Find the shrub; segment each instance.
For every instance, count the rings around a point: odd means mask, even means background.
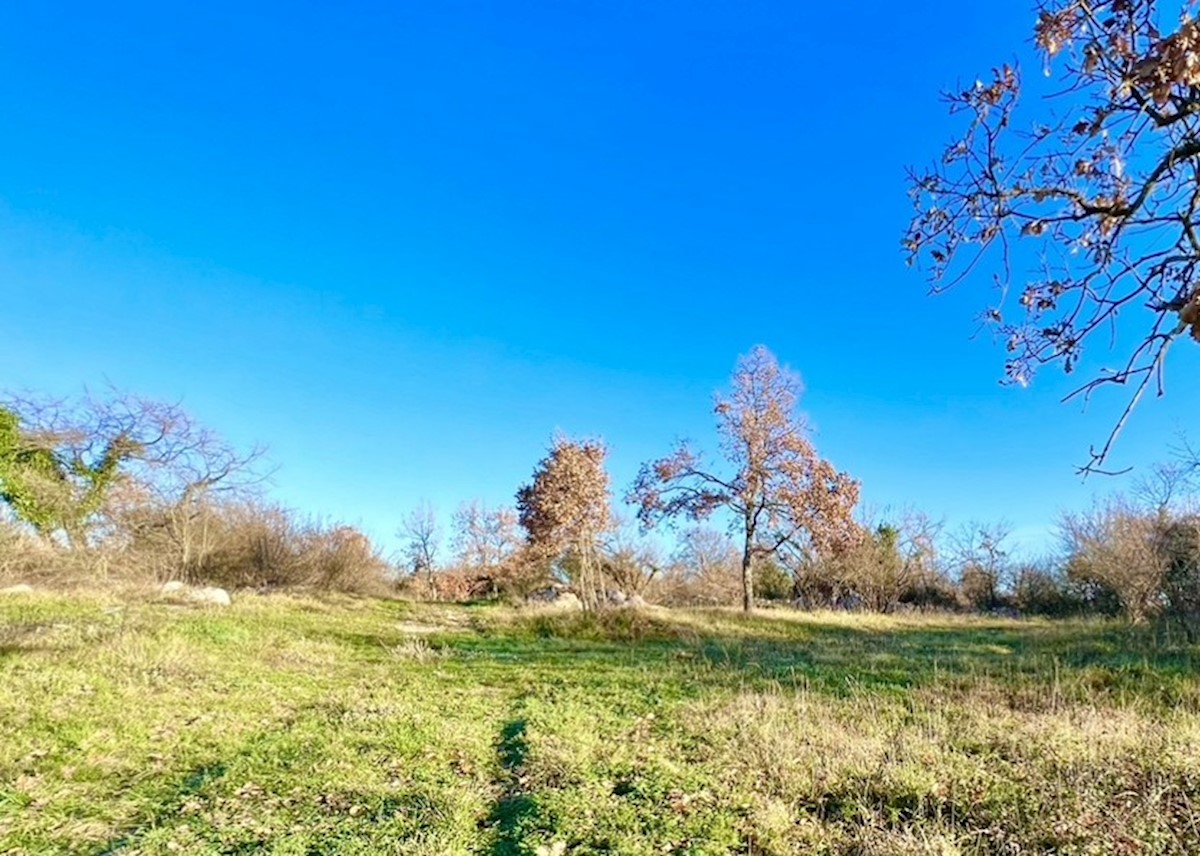
[[[1163,584],[1167,617],[1181,624],[1189,641],[1193,643],[1200,641],[1200,517],[1192,515],[1179,519],[1171,520],[1162,527],[1159,538],[1159,545],[1167,560],[1167,569]]]
[[[377,594],[385,590],[389,567],[366,536],[352,527],[327,525],[299,519],[292,510],[255,503],[222,504],[202,502],[190,508],[171,507],[152,510],[142,509],[136,526],[131,528],[128,561],[155,580],[180,579],[188,583],[216,585],[227,588],[303,588]]]
[[[1028,564],[1017,568],[1013,591],[1013,605],[1024,614],[1054,617],[1064,617],[1082,613],[1088,610],[1088,603],[1077,586],[1073,585],[1064,573],[1034,564]]]
[[[757,563],[754,570],[754,594],[756,599],[768,601],[787,601],[793,599],[794,580],[781,564],[772,557],[767,557]]]
[[[1171,563],[1162,535],[1169,522],[1168,513],[1152,514],[1141,513],[1120,500],[1115,500],[1088,513],[1063,517],[1061,527],[1068,550],[1068,572],[1073,582],[1100,595],[1106,590],[1115,595],[1125,615],[1133,622],[1140,623],[1158,614],[1165,604],[1164,588]]]

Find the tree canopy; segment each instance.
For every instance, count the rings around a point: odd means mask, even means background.
[[[1128,387],[1127,405],[1104,442],[1092,448],[1084,472],[1102,469],[1128,417],[1148,389],[1164,392],[1164,361],[1171,344],[1183,337],[1200,342],[1200,223],[1200,24],[1190,17],[1190,3],[1171,21],[1171,5],[1148,0],[1047,0],[1039,6],[1033,37],[1052,85],[1051,110],[1023,120],[1019,102],[1026,89],[1017,68],[1006,63],[966,88],[944,95],[952,113],[964,116],[967,126],[930,169],[910,173],[910,191],[916,210],[903,242],[910,262],[923,265],[936,292],[978,273],[990,273],[1001,294],[985,314],[1007,340],[1006,378],[1018,384],[1027,384],[1041,365],[1055,364],[1072,373],[1093,341],[1117,352],[1113,368],[1091,369],[1072,395],[1086,397],[1103,385]]]
[[[743,608],[753,609],[753,561],[789,546],[810,554],[827,554],[861,536],[851,516],[859,494],[859,484],[818,456],[796,411],[800,386],[798,375],[782,368],[769,350],[760,345],[738,360],[729,393],[717,397],[715,408],[725,467],[710,467],[688,443],[681,443],[670,455],[643,465],[627,498],[637,506],[642,527],[653,527],[663,520],[679,517],[702,521],[721,508],[731,513],[742,536]]]

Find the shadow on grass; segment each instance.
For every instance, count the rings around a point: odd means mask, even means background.
[[[504,775],[504,790],[485,823],[495,830],[495,839],[489,852],[495,856],[517,856],[525,851],[521,843],[526,819],[533,817],[537,811],[536,802],[525,792],[522,781],[522,773],[528,751],[525,735],[527,724],[524,719],[514,719],[504,725],[498,747],[498,756]]]
[[[659,612],[645,615],[626,610],[614,614],[533,616],[444,638],[440,643],[455,656],[448,660],[477,679],[503,685],[518,671],[523,680],[551,683],[645,687],[650,680],[673,684],[682,696],[716,688],[793,687],[842,697],[865,690],[901,694],[925,686],[986,681],[1011,687],[1054,680],[1081,698],[1097,690],[1124,697],[1200,706],[1200,647],[1160,647],[1146,630],[1103,621],[988,620],[930,616],[881,619],[875,616],[788,614],[782,616]]]
[[[1021,687],[1019,705],[1036,703],[1034,686],[1052,686],[1055,699],[1062,692],[1077,700],[1102,696],[1200,708],[1200,647],[1159,645],[1151,631],[1103,620],[1024,620],[906,615],[884,618],[872,615],[767,611],[748,616],[724,610],[616,610],[598,613],[517,614],[476,610],[471,621],[425,637],[442,654],[437,667],[474,682],[509,690],[515,679],[541,687],[589,685],[593,690],[695,696],[713,689],[791,688],[842,697],[866,691],[901,696],[923,687],[963,687],[987,683],[1010,690]],[[399,627],[357,629],[326,634],[368,661],[388,660],[389,650],[409,638]]]
[[[152,815],[139,826],[121,836],[106,843],[94,851],[94,856],[113,856],[135,846],[141,836],[164,820],[175,815],[184,801],[189,797],[195,795],[210,782],[219,778],[226,773],[226,765],[217,763],[196,768],[180,780],[179,784]]]

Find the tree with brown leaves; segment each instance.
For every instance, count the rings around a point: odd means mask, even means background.
[[[917,210],[904,240],[910,263],[926,264],[934,291],[946,290],[981,268],[993,273],[1002,295],[1014,290],[1020,305],[1011,315],[998,305],[986,314],[1008,341],[1007,379],[1025,385],[1040,365],[1059,364],[1069,373],[1079,364],[1086,343],[1099,339],[1123,350],[1115,367],[1098,371],[1068,397],[1089,397],[1098,387],[1114,384],[1133,388],[1125,408],[1102,445],[1093,448],[1084,472],[1101,470],[1129,416],[1148,388],[1162,394],[1164,361],[1169,347],[1184,334],[1200,342],[1200,22],[1191,19],[1189,2],[1174,22],[1155,0],[1047,0],[1040,5],[1033,37],[1057,92],[1057,116],[1040,122],[1017,125],[1022,82],[1017,70],[1007,64],[963,91],[945,95],[952,113],[966,115],[967,130],[928,172],[910,172],[910,192]],[[1027,276],[1014,273],[1015,260],[1038,257],[1037,271]]]
[[[780,367],[772,352],[760,345],[738,360],[729,394],[717,397],[715,407],[723,455],[730,471],[721,475],[709,468],[690,446],[682,442],[671,455],[643,465],[626,500],[638,506],[639,521],[648,529],[663,520],[681,516],[697,522],[722,509],[731,513],[742,538],[741,572],[744,610],[754,609],[753,566],[755,559],[778,553],[786,544],[815,556],[829,555],[862,536],[851,515],[859,497],[859,483],[819,457],[795,411],[801,387],[797,374]]]
[[[600,604],[603,591],[603,576],[598,551],[599,538],[611,525],[609,477],[605,469],[606,448],[600,441],[576,441],[558,436],[547,456],[538,464],[531,483],[520,488],[516,497],[520,524],[527,532],[527,543],[533,558],[563,567],[570,565],[572,580],[585,607],[593,610]]]

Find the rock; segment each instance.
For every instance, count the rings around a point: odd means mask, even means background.
[[[36,591],[31,585],[25,584],[18,584],[0,589],[0,596],[8,595],[9,596],[19,596],[32,594]]]
[[[232,601],[228,592],[224,589],[216,587],[193,587],[178,581],[169,581],[160,587],[160,595],[169,599],[186,601],[192,603],[220,606],[230,606]]]
[[[626,601],[625,605],[629,608],[641,609],[646,607],[647,603],[641,595],[637,594],[632,594]]]
[[[527,598],[527,603],[531,605],[553,606],[557,608],[570,609],[581,608],[581,603],[578,597],[572,592],[563,587],[557,586],[551,586],[533,593]]]
[[[193,590],[191,594],[191,599],[196,602],[205,603],[220,606],[230,606],[232,601],[228,592],[224,589],[217,587],[206,587]]]
[[[564,590],[554,602],[556,606],[570,609],[581,608],[582,605],[580,599],[572,592]]]
[[[620,590],[609,591],[607,596],[609,603],[615,606],[623,606],[627,603],[628,599],[624,592]]]

